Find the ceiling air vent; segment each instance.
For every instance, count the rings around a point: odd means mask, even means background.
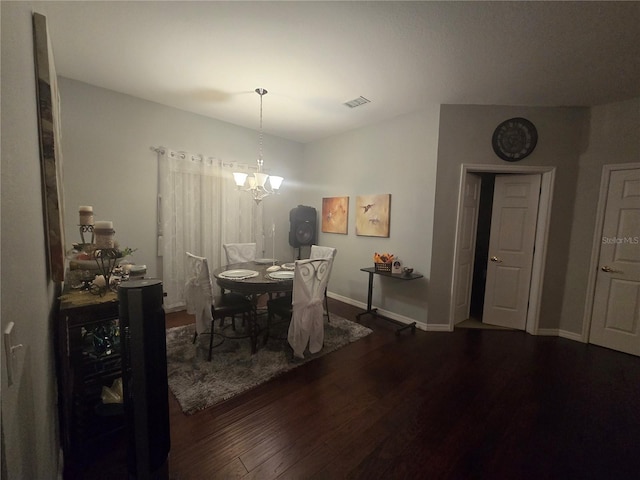
[[[366,98],[362,96],[361,96],[357,98],[350,101],[345,102],[344,105],[350,108],[355,108],[370,102],[371,101]]]

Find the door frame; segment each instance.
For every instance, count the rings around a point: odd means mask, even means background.
[[[593,311],[593,305],[596,285],[596,281],[600,255],[600,249],[602,242],[602,233],[604,226],[604,221],[606,202],[609,190],[609,184],[611,173],[615,171],[623,170],[640,169],[640,163],[627,163],[623,164],[613,164],[603,165],[602,170],[599,195],[596,213],[596,217],[591,257],[586,294],[581,340],[585,343],[589,342]]]
[[[462,226],[462,221],[464,194],[468,175],[477,173],[514,174],[541,174],[541,184],[540,199],[538,209],[538,220],[535,237],[528,310],[525,331],[534,335],[538,334],[540,309],[548,239],[556,167],[548,166],[491,165],[461,164],[456,227],[454,241],[454,248],[452,277],[450,293],[449,324],[449,330],[454,331],[455,293],[458,287],[458,283],[465,280],[458,277],[457,268],[459,253],[459,236]],[[471,296],[470,289],[467,295]]]

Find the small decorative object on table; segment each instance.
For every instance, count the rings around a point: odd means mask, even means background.
[[[403,271],[402,261],[395,257],[392,263],[392,273],[395,274],[401,274]]]
[[[99,282],[94,281],[91,292],[102,296],[108,290],[116,287],[119,283],[120,279],[116,277],[116,282],[112,282],[111,278],[118,262],[125,257],[133,253],[135,250],[128,247],[121,251],[116,245],[116,248],[108,248],[96,249],[93,253],[93,257],[98,267],[99,274],[104,278],[104,285]],[[130,275],[134,276],[133,271],[135,266],[130,266]],[[143,276],[146,271],[146,266],[139,266],[144,268]]]
[[[96,293],[102,295],[111,288],[111,277],[117,261],[120,257],[120,252],[115,248],[104,248],[100,249],[97,249],[93,252],[94,258],[98,266],[99,275],[103,276],[105,284],[101,285],[94,281],[94,288],[91,289],[92,293]]]
[[[129,272],[130,278],[140,279],[145,277],[146,273],[147,273],[147,269],[146,265],[130,265],[129,268]]]
[[[404,267],[402,270],[404,276],[409,277],[410,277],[414,270],[413,268],[408,267]]]
[[[374,263],[376,272],[381,272],[392,273],[392,267],[394,256],[393,254],[386,253],[380,254],[376,252],[374,254]]]

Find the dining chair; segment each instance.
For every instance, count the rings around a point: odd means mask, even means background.
[[[256,259],[256,243],[227,243],[222,245],[226,253],[227,264],[242,263],[252,261]]]
[[[322,301],[333,259],[329,258],[297,260],[295,264],[292,298],[280,297],[272,299],[267,302],[268,315],[264,340],[265,344],[269,337],[271,325],[275,316],[289,321],[287,340],[293,349],[295,358],[304,358],[304,352],[308,345],[310,354],[316,353],[322,349],[324,338],[324,320]]]
[[[312,245],[310,251],[310,257],[308,257],[312,259],[323,258],[328,258],[335,259],[337,253],[337,249],[332,247],[328,247],[315,245]],[[327,293],[328,285],[325,289],[324,296],[325,309],[328,322],[330,323],[330,318]],[[333,262],[332,260],[328,275],[330,279]]]
[[[221,319],[221,327],[225,318],[230,318],[235,329],[235,315],[242,315],[243,320],[253,313],[253,305],[249,299],[242,295],[234,293],[225,293],[218,296],[214,294],[207,259],[186,252],[187,262],[186,266],[185,301],[188,314],[195,314],[195,332],[193,340],[194,345],[199,334],[210,334],[208,360],[211,361],[213,347],[221,344],[224,340],[224,336],[214,333],[215,320]],[[221,337],[220,341],[214,345],[214,338],[217,335]]]
[[[243,263],[255,260],[256,258],[256,243],[227,243],[222,245],[225,252],[227,264]],[[225,293],[223,288],[222,293]]]

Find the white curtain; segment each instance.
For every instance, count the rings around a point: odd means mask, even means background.
[[[168,312],[185,308],[185,278],[186,252],[207,258],[211,269],[219,268],[224,262],[223,243],[252,242],[262,235],[255,232],[261,224],[261,208],[257,207],[249,195],[236,189],[231,174],[234,164],[224,164],[219,159],[186,152],[178,152],[160,146],[157,150],[159,179],[158,192],[158,256],[162,257],[161,266],[161,276],[166,294],[163,305]]]

